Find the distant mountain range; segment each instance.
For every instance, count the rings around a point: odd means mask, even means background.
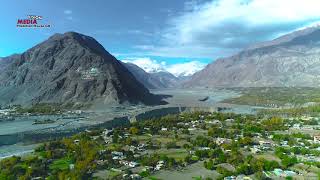
[[[136,78],[142,84],[149,89],[156,89],[171,88],[176,87],[185,80],[186,77],[182,78],[183,77],[177,77],[170,73],[165,71],[154,72],[148,73],[138,66],[132,63],[123,63],[127,68]]]
[[[15,55],[1,59],[0,64],[0,104],[15,104],[52,103],[84,102],[86,103],[97,102],[105,104],[124,103],[123,102],[153,104],[160,103],[160,98],[148,92],[150,91],[142,85],[123,64],[110,54],[94,39],[88,36],[73,32],[68,32],[64,34],[55,34],[47,40],[41,43],[21,54]]]
[[[299,87],[303,87],[307,86],[314,87],[320,85],[320,27],[313,27],[297,31],[268,42],[261,43],[250,47],[240,52],[233,56],[226,58],[221,58],[206,66],[206,68],[194,74],[188,82],[184,83],[183,87],[269,87],[288,87],[292,86]]]

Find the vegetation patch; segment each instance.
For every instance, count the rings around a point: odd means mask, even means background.
[[[262,87],[264,88],[242,88],[238,89],[243,93],[240,97],[233,98],[222,101],[228,103],[245,105],[260,106],[268,107],[291,106],[299,106],[312,102],[316,103],[320,103],[320,88],[307,88],[309,87],[301,88],[292,88],[280,87],[268,88]]]
[[[69,169],[70,164],[72,163],[71,159],[67,158],[63,158],[61,159],[56,160],[50,165],[50,169],[53,170],[65,170]]]

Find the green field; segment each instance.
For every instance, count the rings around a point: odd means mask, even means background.
[[[161,155],[165,155],[169,157],[173,158],[178,161],[179,160],[183,160],[188,154],[188,152],[184,149],[162,149],[156,152]]]
[[[222,102],[228,103],[246,105],[261,106],[268,107],[289,106],[293,106],[302,105],[311,102],[320,103],[320,88],[285,88],[287,87],[279,88],[242,88],[236,89],[242,92],[242,96],[225,100]]]
[[[71,159],[67,158],[63,158],[61,159],[56,160],[50,165],[50,169],[53,170],[65,170],[69,169],[69,165],[71,164]]]
[[[312,106],[302,107],[285,108],[273,109],[267,109],[259,110],[258,113],[259,114],[262,116],[266,115],[273,116],[290,116],[297,117],[305,115],[317,116],[320,112],[320,105],[310,105]]]

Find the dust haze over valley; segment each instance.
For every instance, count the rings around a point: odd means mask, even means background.
[[[93,179],[183,179],[187,178],[212,179],[269,179],[302,178],[316,179],[320,177],[320,148],[320,95],[320,15],[319,2],[312,0],[302,5],[299,1],[275,0],[265,1],[215,0],[150,2],[144,1],[134,3],[121,1],[87,3],[70,0],[64,5],[52,2],[42,5],[34,0],[35,5],[30,13],[21,4],[18,8],[21,12],[9,11],[17,4],[6,1],[0,11],[9,18],[4,21],[14,27],[4,27],[0,32],[4,36],[0,46],[0,179],[15,179],[24,177],[28,179]],[[280,10],[284,7],[288,9],[286,13]],[[35,24],[30,22],[36,18]]]

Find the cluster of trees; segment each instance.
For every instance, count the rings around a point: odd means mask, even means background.
[[[298,133],[294,133],[292,134],[274,134],[272,139],[277,142],[279,143],[279,142],[283,141],[287,141],[290,146],[298,145],[298,143],[297,138],[302,139],[299,141],[301,141],[306,145],[310,146],[311,144],[306,140],[310,140],[313,138],[308,134]]]
[[[48,142],[35,149],[35,154],[23,158],[19,157],[12,157],[0,161],[0,179],[30,179],[33,177],[39,177],[51,179],[86,179],[90,177],[93,172],[97,169],[96,159],[97,160],[103,157],[99,152],[101,145],[96,142],[91,140],[90,136],[83,133],[70,138],[67,138],[57,141]],[[110,160],[110,164],[112,161],[109,151],[109,156],[104,154],[104,159]],[[77,143],[73,142],[76,139],[80,141]],[[74,166],[74,168],[70,168],[70,164]]]
[[[160,128],[167,128],[170,130],[175,127],[176,128],[184,128],[183,134],[188,134],[190,133],[185,127],[177,124],[180,122],[189,122],[201,119],[206,121],[213,120],[217,119],[223,122],[227,119],[235,119],[236,124],[241,124],[245,122],[249,122],[246,124],[250,124],[250,122],[255,122],[256,117],[251,115],[247,115],[243,116],[232,113],[218,113],[198,112],[191,113],[183,113],[179,115],[169,115],[159,118],[157,118],[146,121],[138,122],[131,125],[134,127],[131,127],[129,132],[132,134],[140,134],[146,132],[152,134],[159,134]],[[209,133],[212,137],[219,135],[223,137],[233,137],[234,134],[229,133],[221,128],[216,127],[215,129],[211,129]],[[206,129],[205,125],[201,128]],[[148,130],[146,131],[146,127]],[[246,128],[249,129],[251,128]]]
[[[17,114],[18,113],[23,113],[42,114],[55,114],[69,110],[75,109],[79,109],[90,106],[87,104],[76,103],[78,104],[72,103],[63,104],[53,103],[37,103],[30,107],[23,107],[19,105],[15,106]]]
[[[266,107],[282,106],[291,103],[292,105],[299,106],[309,102],[320,102],[320,98],[319,89],[317,88],[280,88],[276,87],[278,88],[253,88],[247,89],[242,93],[244,93],[242,96],[226,100],[224,101],[238,104],[253,105],[268,106]]]
[[[173,158],[167,156],[165,155],[153,154],[151,155],[146,155],[140,158],[142,159],[138,160],[140,161],[142,165],[147,166],[151,166],[155,167],[158,163],[159,161],[163,161],[164,163],[164,167],[161,168],[173,168],[177,166],[182,164],[182,162],[178,162]]]
[[[284,126],[285,124],[283,119],[279,117],[273,117],[269,119],[263,121],[262,124],[263,124],[265,129],[269,131],[284,130],[285,130],[288,128]]]
[[[212,127],[208,129],[208,136],[215,137],[222,137],[226,138],[230,136],[231,135],[227,133],[229,132],[225,129],[217,127]]]
[[[270,171],[276,168],[277,168],[281,167],[279,163],[276,161],[269,161],[262,158],[257,159],[252,156],[248,156],[246,157],[240,156],[232,155],[226,157],[226,162],[230,163],[236,167],[236,171],[230,171],[224,168],[219,165],[221,162],[219,162],[215,159],[208,159],[210,160],[204,162],[204,167],[207,169],[212,170],[216,170],[225,177],[226,176],[237,175],[241,174],[250,175],[256,173],[258,173],[264,171]],[[236,158],[238,159],[236,163],[229,160],[233,159],[231,158]]]
[[[41,114],[55,114],[64,111],[64,110],[61,105],[57,104],[52,104],[42,103],[38,103],[40,104],[36,104],[31,107],[27,107],[25,108],[21,106],[17,106],[16,111],[18,113],[24,113]]]
[[[27,157],[23,159],[21,157],[17,157],[13,156],[14,157],[7,158],[1,161],[0,164],[0,179],[12,180],[21,179],[29,179],[32,177],[36,177],[40,176],[41,177],[46,175],[47,174],[46,170],[48,166],[47,162],[37,157],[33,156]]]
[[[290,156],[289,153],[290,155],[290,150],[288,149],[286,149],[282,147],[277,147],[275,151],[275,154],[281,159],[281,163],[284,168],[287,168],[294,165],[294,164],[298,163],[298,159],[294,156]]]
[[[236,170],[237,174],[242,174],[249,175],[258,172],[266,171],[270,171],[280,167],[280,164],[276,161],[269,161],[262,158],[257,159],[252,157],[253,156],[248,156],[243,163],[238,166]]]
[[[261,116],[271,116],[269,115],[276,116],[285,116],[296,117],[300,117],[304,115],[318,115],[320,111],[320,105],[316,104],[318,105],[313,105],[305,107],[284,108],[280,109],[264,110],[261,110],[257,113]],[[310,121],[313,123],[309,125],[315,125],[318,123],[314,121]],[[308,123],[307,121],[306,123]]]
[[[169,149],[171,149],[180,148],[175,141],[170,141],[172,142],[169,142],[166,144],[166,148]]]
[[[286,167],[288,167],[297,163],[298,162],[296,157],[292,156],[290,156],[291,153],[304,155],[311,154],[315,156],[320,156],[320,151],[313,149],[311,149],[303,147],[293,147],[291,148],[277,147],[275,152],[278,157],[282,160],[282,164]]]

